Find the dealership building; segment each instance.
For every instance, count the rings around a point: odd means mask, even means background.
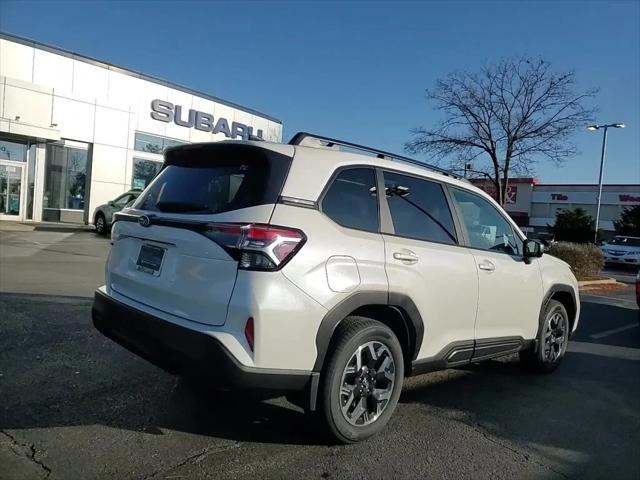
[[[554,225],[556,214],[559,210],[581,208],[585,210],[595,219],[597,206],[598,184],[542,184],[535,178],[514,178],[509,181],[505,202],[505,209],[521,228],[526,231],[543,232],[548,230],[548,225]],[[639,183],[629,184],[603,184],[600,213],[599,228],[607,232],[614,232],[614,221],[619,219],[624,209],[640,204],[640,163],[638,163],[636,179]],[[491,193],[493,189],[488,180],[475,180],[471,181],[477,186]]]
[[[144,188],[161,167],[163,149],[184,143],[256,138],[279,142],[282,138],[282,122],[266,114],[138,72],[122,68],[84,56],[0,32],[0,220],[41,221],[93,223],[92,213],[96,207],[133,188]]]

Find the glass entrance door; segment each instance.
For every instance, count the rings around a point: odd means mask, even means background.
[[[23,166],[14,165],[2,162],[0,162],[0,220],[22,220],[22,182]]]

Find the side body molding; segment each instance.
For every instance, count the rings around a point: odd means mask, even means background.
[[[424,332],[424,326],[423,321],[415,304],[408,296],[397,292],[377,291],[358,291],[346,298],[327,313],[321,323],[316,336],[317,358],[313,368],[313,372],[321,372],[333,334],[340,322],[352,312],[362,307],[376,305],[393,307],[400,312],[408,326],[412,331],[408,332],[411,340],[412,356],[411,360],[415,360],[422,344]]]

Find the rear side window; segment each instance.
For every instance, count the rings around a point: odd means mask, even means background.
[[[337,175],[323,198],[321,206],[323,212],[338,224],[346,227],[373,232],[378,232],[378,209],[375,171],[370,168],[353,168],[344,170]]]
[[[234,145],[222,145],[209,144],[181,147],[167,152],[164,168],[134,204],[134,208],[152,211],[193,214],[215,214],[265,204],[276,203],[288,171],[291,159],[283,155],[253,147]]]
[[[457,240],[453,220],[442,186],[438,183],[394,173],[384,172],[386,194],[395,232],[398,235],[416,239],[449,244],[456,244]]]

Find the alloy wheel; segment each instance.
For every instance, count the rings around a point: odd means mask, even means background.
[[[551,363],[556,362],[564,353],[566,349],[568,330],[568,323],[564,314],[560,311],[556,310],[550,314],[545,324],[545,328],[543,340],[543,355],[544,361]]]
[[[351,424],[357,426],[369,425],[378,419],[389,403],[394,388],[396,371],[394,359],[388,347],[379,341],[370,341],[358,347],[349,360],[343,372],[340,391],[340,405],[343,416]]]

